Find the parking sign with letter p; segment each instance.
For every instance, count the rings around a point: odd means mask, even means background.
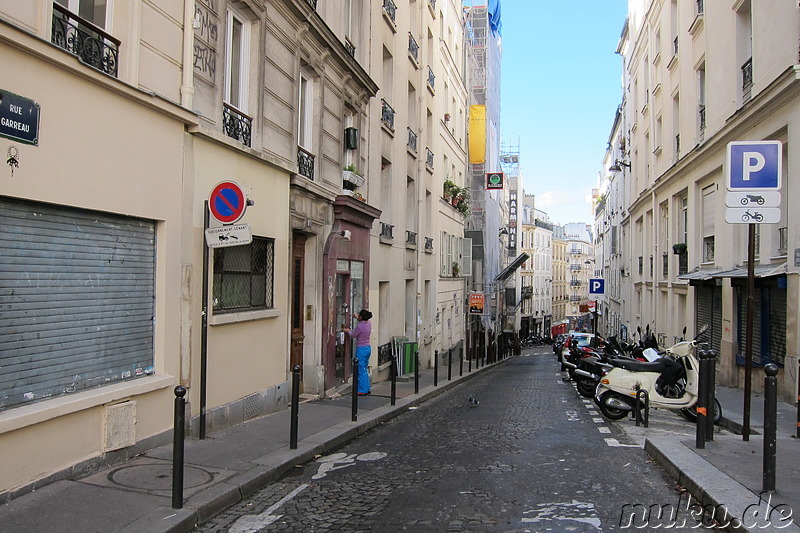
[[[604,279],[595,278],[589,280],[589,294],[604,294]]]
[[[729,143],[727,147],[727,189],[731,191],[744,190],[780,190],[781,186],[782,166],[782,143],[778,141],[735,141]]]

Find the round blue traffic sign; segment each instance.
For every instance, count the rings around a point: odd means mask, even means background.
[[[247,205],[246,197],[243,189],[236,183],[232,181],[223,181],[215,186],[212,190],[208,202],[210,214],[217,220],[223,224],[232,224],[239,220],[243,215]]]

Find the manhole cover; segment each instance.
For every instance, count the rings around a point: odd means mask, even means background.
[[[108,475],[108,480],[117,485],[134,489],[158,491],[164,490],[169,491],[172,487],[172,464],[147,464],[145,465],[130,465],[111,471]],[[202,469],[186,465],[184,469],[184,488],[191,488],[200,486],[211,482],[214,478],[213,474]]]

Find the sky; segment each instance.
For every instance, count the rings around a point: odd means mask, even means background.
[[[598,178],[615,114],[622,97],[622,59],[615,52],[627,14],[627,0],[501,0],[502,36],[501,121],[502,143],[507,146],[519,147],[520,165],[526,194],[535,194],[535,207],[546,212],[553,223],[594,222],[591,207],[591,189],[598,186]]]

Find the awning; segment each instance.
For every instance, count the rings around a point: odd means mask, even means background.
[[[723,271],[720,269],[704,269],[696,268],[690,272],[677,276],[677,279],[681,280],[696,281],[705,281],[710,280],[718,274]]]
[[[526,261],[531,257],[527,253],[523,253],[518,256],[506,267],[498,274],[494,280],[495,282],[502,281],[506,279],[518,268]]]
[[[786,262],[780,264],[762,265],[754,265],[754,278],[762,278],[785,275],[787,273]],[[734,269],[718,272],[711,277],[716,278],[746,278],[748,275],[748,270],[747,266],[741,267],[741,266]]]

